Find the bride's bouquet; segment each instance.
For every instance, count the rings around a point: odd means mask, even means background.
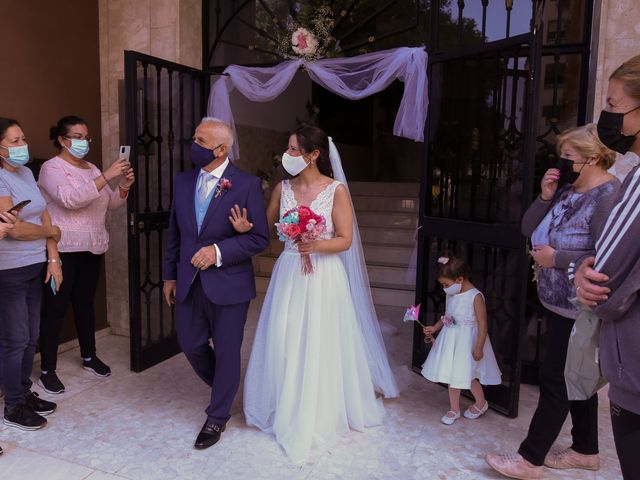
[[[326,223],[324,217],[313,212],[309,207],[303,206],[298,206],[286,212],[277,224],[275,224],[279,239],[283,242],[289,240],[295,243],[305,243],[317,240],[326,229]],[[302,272],[304,275],[313,273],[313,266],[309,255],[301,255],[301,264]]]

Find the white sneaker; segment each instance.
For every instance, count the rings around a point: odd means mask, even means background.
[[[489,408],[488,401],[485,401],[485,405],[480,409],[479,409],[474,405],[473,405],[467,409],[464,413],[464,417],[470,419],[476,419],[483,415],[488,409]]]
[[[441,422],[444,424],[448,425],[452,425],[456,420],[460,418],[460,412],[448,411],[445,415],[441,417]]]

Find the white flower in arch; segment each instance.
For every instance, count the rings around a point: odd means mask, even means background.
[[[293,51],[298,55],[309,56],[313,56],[316,52],[318,45],[318,41],[314,35],[308,30],[304,28],[299,28],[293,32],[291,39]]]

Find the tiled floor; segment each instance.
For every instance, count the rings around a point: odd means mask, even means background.
[[[113,368],[113,375],[107,379],[100,379],[81,369],[77,349],[61,355],[58,371],[69,392],[54,398],[59,404],[58,411],[49,417],[49,426],[40,432],[23,432],[0,424],[0,443],[6,452],[0,459],[0,480],[29,480],[201,479],[497,479],[483,462],[484,453],[506,449],[513,452],[524,437],[536,401],[537,391],[534,387],[522,386],[520,416],[513,420],[491,411],[476,422],[463,419],[448,427],[441,424],[438,419],[447,408],[447,391],[399,367],[399,379],[405,386],[401,398],[385,402],[388,414],[385,425],[362,433],[353,432],[324,452],[317,452],[305,464],[291,464],[271,437],[245,425],[239,397],[236,401],[231,422],[218,445],[204,451],[195,451],[191,446],[204,420],[203,410],[208,400],[208,391],[191,370],[182,354],[138,375],[128,370],[128,338],[109,336],[98,341],[99,355]],[[604,395],[600,410],[600,439],[603,468],[598,472],[546,470],[544,478],[575,479],[621,479],[613,443]],[[398,321],[402,312],[396,308],[381,309],[381,324],[395,365],[408,365],[410,357],[411,325]],[[246,366],[259,306],[257,301],[252,307],[245,341],[243,358]],[[556,445],[564,448],[570,442],[566,426]]]

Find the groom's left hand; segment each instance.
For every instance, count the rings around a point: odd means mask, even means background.
[[[197,269],[204,270],[215,264],[217,259],[216,254],[216,250],[214,246],[203,247],[194,254],[191,260],[191,264]]]

